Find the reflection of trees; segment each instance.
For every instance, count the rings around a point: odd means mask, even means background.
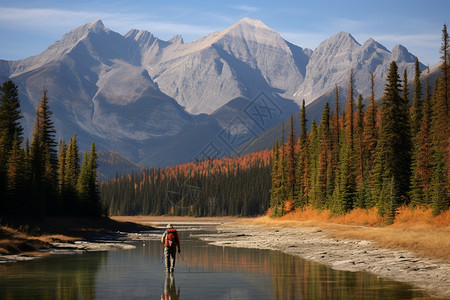
[[[13,264],[0,267],[0,299],[95,299],[95,277],[102,263],[107,257],[107,253],[103,252],[94,252],[89,254],[64,256],[65,257],[55,256],[30,262]]]
[[[354,272],[338,271],[316,263],[304,260],[302,258],[276,251],[237,248],[231,247],[216,247],[206,246],[206,243],[184,239],[182,232],[181,239],[183,255],[190,267],[202,269],[211,272],[227,270],[233,271],[240,270],[249,273],[272,274],[274,299],[386,299],[393,298],[399,299],[412,298],[423,294],[417,291],[412,291],[410,287],[404,284],[382,279],[365,272]],[[155,244],[156,248],[145,250],[161,258],[162,252],[162,245]],[[177,269],[183,268],[182,261],[177,259]],[[241,279],[246,280],[245,274]],[[251,282],[251,276],[247,279]]]
[[[271,269],[273,281],[274,295],[274,299],[409,299],[421,294],[408,289],[405,284],[384,280],[368,273],[360,272],[350,272],[334,270],[328,267],[278,252],[270,252]]]

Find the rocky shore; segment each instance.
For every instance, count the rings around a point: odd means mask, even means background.
[[[279,250],[289,254],[301,256],[302,258],[326,265],[338,270],[357,271],[369,272],[381,277],[411,284],[424,290],[432,296],[450,298],[450,263],[442,260],[420,257],[411,252],[407,251],[388,249],[377,247],[372,241],[341,239],[331,238],[325,230],[312,227],[291,227],[251,225],[240,223],[228,223],[217,226],[218,234],[203,234],[198,237],[215,245],[248,248]]]

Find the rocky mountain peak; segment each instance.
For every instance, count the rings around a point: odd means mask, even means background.
[[[317,50],[318,49],[332,47],[339,51],[347,51],[353,48],[359,47],[360,45],[354,38],[350,33],[341,31],[322,42],[316,49]]]
[[[409,52],[405,47],[399,44],[395,46],[394,47],[392,51],[392,59],[396,61],[397,62],[407,62],[411,63],[415,62],[416,58],[416,57]]]
[[[260,28],[271,29],[266,25],[260,20],[246,17],[245,17],[234,24],[234,26],[240,26],[245,25],[250,26],[256,28]]]
[[[174,45],[178,44],[182,44],[184,43],[182,35],[175,35],[175,36],[171,38],[168,42],[171,44],[175,44]]]
[[[362,47],[365,49],[381,49],[387,52],[391,52],[390,51],[386,49],[383,45],[379,43],[375,40],[373,38],[369,38],[366,42],[363,43]]]

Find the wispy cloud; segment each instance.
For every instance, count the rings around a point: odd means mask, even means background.
[[[236,6],[232,6],[232,8],[240,10],[251,13],[252,12],[256,12],[260,10],[258,7],[251,6],[245,5],[234,5]]]
[[[111,13],[95,11],[77,11],[54,9],[41,9],[33,8],[29,9],[0,7],[0,24],[4,24],[10,27],[14,27],[32,31],[37,29],[49,32],[65,32],[68,30],[97,19],[102,19],[106,26],[116,31],[124,33],[132,28],[148,30],[154,33],[169,36],[177,34],[195,35],[199,36],[207,34],[215,30],[214,27],[164,21],[159,21],[157,17],[142,14],[124,13]]]

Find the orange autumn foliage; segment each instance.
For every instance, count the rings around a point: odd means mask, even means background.
[[[380,216],[376,208],[372,208],[368,210],[364,209],[356,208],[343,215],[334,215],[328,210],[320,210],[314,209],[310,206],[306,206],[305,208],[292,211],[290,211],[285,215],[276,219],[281,220],[306,221],[312,221],[341,224],[346,225],[377,227],[384,226],[386,221],[382,216]],[[450,210],[448,210],[435,217],[433,216],[431,207],[422,207],[410,208],[403,206],[398,209],[394,223],[390,226],[394,227],[417,226],[446,227],[450,227]]]

